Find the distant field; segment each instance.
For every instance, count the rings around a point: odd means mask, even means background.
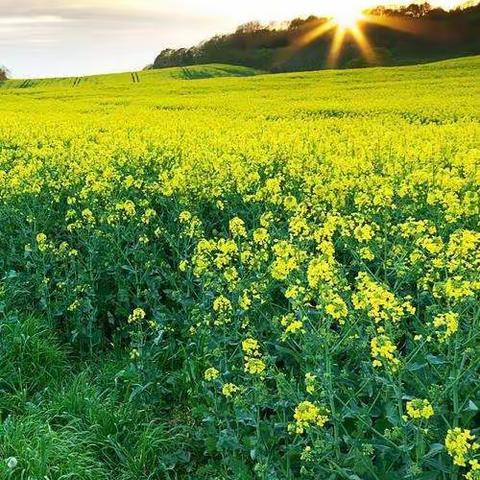
[[[6,82],[0,83],[0,88],[11,89],[20,89],[54,87],[82,87],[86,86],[90,87],[101,86],[124,85],[132,83],[142,83],[151,84],[158,81],[176,79],[190,80],[195,79],[204,79],[218,77],[246,77],[256,75],[262,72],[251,68],[228,65],[213,64],[213,65],[168,68],[160,70],[150,70],[137,72],[81,77],[55,78],[45,79],[27,79],[11,80]]]
[[[295,73],[271,75],[240,67],[212,65],[80,78],[6,81],[0,87],[0,478],[53,480],[226,479],[479,480],[480,317],[480,56],[417,66]]]

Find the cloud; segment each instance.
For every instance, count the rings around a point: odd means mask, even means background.
[[[220,19],[197,10],[182,10],[172,7],[168,0],[160,2],[147,0],[0,0],[0,64],[7,64],[15,77],[27,77],[73,75],[137,69],[151,63],[160,50],[169,46],[177,47],[192,45],[225,28]]]
[[[168,8],[153,4],[136,1],[89,0],[76,1],[56,0],[2,0],[3,5],[0,9],[0,18],[37,19],[45,19],[52,18],[74,21],[107,22],[113,23],[117,21],[144,22],[162,21],[179,23],[208,21],[209,17],[204,15],[198,10],[187,12],[172,8]]]
[[[39,16],[6,16],[4,17],[0,16],[0,26],[34,25],[38,24],[42,25],[56,23],[64,22],[69,20],[58,16],[48,15],[41,15]]]

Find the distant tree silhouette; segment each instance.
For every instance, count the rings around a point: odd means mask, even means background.
[[[414,63],[466,55],[480,54],[480,3],[467,2],[462,7],[449,11],[433,7],[428,3],[407,5],[398,8],[379,6],[364,12],[377,21],[364,23],[362,27],[380,64],[387,65]],[[311,16],[307,18],[296,18],[284,25],[263,25],[258,22],[249,22],[238,27],[234,33],[226,35],[217,35],[194,47],[163,50],[156,59],[152,68],[159,68],[209,63],[229,63],[273,71],[287,71],[320,69],[326,67],[334,31],[308,42],[303,40],[309,32],[328,22],[328,18]],[[337,67],[359,67],[367,65],[352,35],[347,35]],[[389,28],[387,24],[395,25],[402,28]]]
[[[240,35],[245,34],[249,34],[265,30],[267,28],[260,23],[261,22],[256,21],[252,21],[247,23],[246,23],[237,27],[235,34],[239,34]]]
[[[4,81],[8,79],[9,73],[8,69],[6,67],[2,66],[0,66],[0,81]]]

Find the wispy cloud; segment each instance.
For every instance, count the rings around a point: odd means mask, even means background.
[[[160,50],[168,46],[179,47],[196,43],[219,31],[228,30],[219,18],[195,9],[181,9],[172,5],[169,0],[0,0],[0,64],[6,64],[16,77],[25,77],[71,75],[137,69],[151,63]]]
[[[2,6],[0,6],[0,18],[25,19],[32,19],[31,23],[56,19],[75,21],[87,20],[93,22],[107,21],[112,22],[122,20],[130,22],[164,20],[170,22],[187,22],[198,21],[202,22],[202,18],[211,17],[211,15],[203,15],[201,10],[194,9],[187,12],[171,6],[164,8],[165,3],[145,3],[140,0],[81,0],[2,0]]]
[[[69,20],[58,16],[48,15],[41,15],[39,16],[0,16],[0,26],[4,25],[8,26],[27,25],[42,25],[65,22]]]

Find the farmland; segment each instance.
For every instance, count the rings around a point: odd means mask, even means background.
[[[417,66],[267,75],[249,68],[215,65],[81,78],[7,81],[0,84],[0,337],[0,477],[11,479],[331,479],[480,479],[479,424],[480,223],[480,56]]]

